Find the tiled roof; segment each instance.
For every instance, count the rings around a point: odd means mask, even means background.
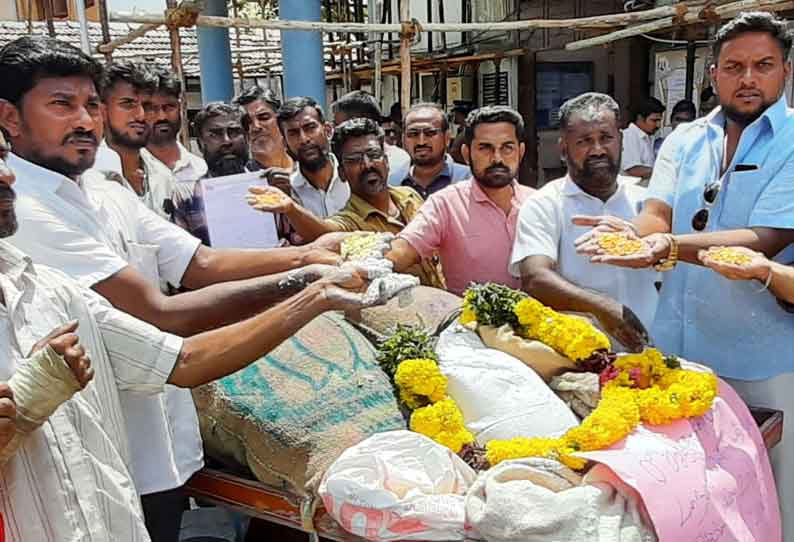
[[[235,65],[239,56],[242,60],[245,77],[266,76],[266,66],[271,66],[271,74],[281,73],[281,54],[279,50],[253,51],[251,49],[280,46],[280,32],[269,30],[266,33],[268,40],[264,40],[265,31],[261,29],[239,29],[239,47],[235,28],[229,30],[235,78],[239,75]],[[144,58],[164,66],[170,66],[170,54],[171,50],[169,33],[165,28],[161,27],[113,51],[113,58]],[[183,65],[186,76],[198,76],[200,71],[199,66],[197,37],[195,28],[182,28],[180,31],[183,56]],[[28,34],[28,22],[0,21],[0,46]],[[80,32],[78,23],[71,21],[55,21],[56,38],[80,47]],[[110,23],[111,40],[121,38],[136,28],[137,24],[117,23]],[[100,23],[88,23],[89,37],[92,49],[102,41]],[[46,22],[33,22],[33,34],[47,35]],[[327,59],[330,53],[326,52]]]

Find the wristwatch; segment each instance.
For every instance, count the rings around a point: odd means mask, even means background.
[[[676,265],[678,261],[679,246],[677,241],[672,234],[666,234],[665,236],[670,246],[669,253],[667,258],[662,259],[653,266],[656,271],[662,272],[672,270]]]

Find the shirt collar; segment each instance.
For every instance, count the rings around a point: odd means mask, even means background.
[[[471,193],[474,200],[479,203],[493,203],[485,192],[481,187],[479,183],[476,179],[472,178],[469,182],[471,183]],[[515,199],[518,191],[518,182],[514,179],[510,185],[513,189],[513,199]]]
[[[32,267],[32,259],[6,241],[0,240],[0,273],[6,276],[14,282],[19,281],[23,274]]]
[[[17,182],[14,187],[17,191],[24,192],[32,189],[55,193],[63,186],[74,186],[80,189],[80,181],[75,181],[57,172],[50,170],[28,161],[10,152],[7,159],[7,165],[15,174]]]
[[[291,183],[294,188],[300,188],[307,186],[312,189],[317,190],[302,173],[299,164],[296,164],[295,172],[293,177]],[[329,154],[329,158],[333,166],[333,173],[331,181],[328,186],[328,192],[339,176],[338,171],[338,163],[335,156],[333,154]]]
[[[362,198],[355,194],[350,195],[349,205],[354,213],[366,219],[371,215],[379,215],[387,220],[394,220],[394,218],[376,208]],[[407,222],[404,218],[405,211],[412,201],[410,196],[410,192],[404,189],[398,189],[389,185],[388,189],[390,197],[400,211],[400,221]]]
[[[759,118],[754,121],[751,126],[759,122],[766,122],[774,135],[784,126],[788,115],[786,98],[783,94],[777,101],[766,109]],[[713,125],[721,130],[724,129],[726,119],[721,106],[716,108],[706,116],[707,123]]]
[[[583,190],[571,179],[570,175],[566,175],[564,178],[563,185],[561,192],[563,196],[570,196],[574,197],[581,196],[594,199],[598,199]],[[618,175],[617,179],[618,187],[614,194],[609,198],[611,199],[625,190],[626,185],[632,182],[632,178]]]
[[[633,122],[631,122],[628,127],[628,129],[636,132],[643,138],[649,140],[653,137],[652,136],[648,134]]]

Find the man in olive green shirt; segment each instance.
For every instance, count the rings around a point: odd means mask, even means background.
[[[311,241],[326,233],[342,231],[361,231],[399,233],[415,215],[423,201],[417,192],[407,187],[392,187],[388,185],[389,163],[384,151],[384,134],[382,129],[370,119],[356,118],[343,123],[336,128],[332,140],[333,151],[338,160],[340,177],[350,184],[352,194],[347,204],[340,212],[325,219],[318,218],[274,187],[252,188],[251,204],[259,210],[285,214],[298,234],[307,241]],[[404,271],[420,278],[421,284],[443,288],[445,284],[439,265],[432,259],[426,259]]]

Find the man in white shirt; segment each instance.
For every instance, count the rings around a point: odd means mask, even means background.
[[[353,118],[368,118],[381,126],[384,120],[379,105],[372,94],[357,89],[344,95],[331,105],[331,110],[334,117],[334,125],[337,126]],[[411,157],[408,152],[398,146],[385,142],[384,148],[389,164],[390,169],[388,183],[392,186],[401,186],[403,180],[408,176],[411,163]]]
[[[649,97],[641,103],[634,113],[634,120],[623,132],[622,155],[620,166],[621,172],[626,175],[641,178],[645,187],[651,175],[655,158],[654,147],[654,136],[661,128],[665,107],[657,98]]]
[[[94,289],[115,307],[168,332],[184,337],[249,317],[298,290],[302,286],[330,272],[328,266],[309,266],[295,272],[292,290],[279,289],[279,273],[309,264],[337,263],[339,238],[324,239],[305,247],[257,251],[214,250],[200,245],[198,240],[148,210],[132,192],[113,182],[80,179],[83,173],[92,166],[102,132],[101,103],[96,88],[102,67],[93,59],[65,43],[42,37],[25,37],[0,48],[0,80],[14,82],[0,86],[0,125],[8,132],[16,154],[8,159],[17,176],[17,214],[26,226],[8,240],[36,260],[58,268],[83,286]],[[125,409],[133,446],[132,465],[136,486],[148,509],[157,511],[172,523],[164,530],[178,529],[182,510],[170,510],[157,498],[179,489],[202,464],[202,451],[193,403],[187,391],[170,389],[166,394],[151,398],[129,397],[124,401],[136,402],[136,407]],[[172,297],[164,296],[160,290],[160,279],[195,290]]]
[[[12,392],[4,383],[0,392],[0,514],[4,517],[8,542],[61,542],[72,540],[99,542],[146,542],[150,539],[130,472],[124,395],[159,397],[165,386],[195,387],[239,370],[268,352],[324,310],[360,309],[364,306],[360,296],[342,288],[361,286],[361,279],[353,274],[318,282],[266,312],[242,322],[185,339],[164,332],[110,306],[104,299],[50,267],[33,265],[30,259],[5,241],[0,241],[0,382],[32,378],[37,367],[52,367],[43,373],[53,386],[45,387],[40,373],[27,385],[18,410],[27,414],[25,419],[18,418]],[[13,234],[18,224],[14,211],[13,178],[4,167],[0,172],[0,239]],[[159,434],[153,427],[138,436],[138,446],[157,447]],[[177,541],[175,533],[166,536],[155,531],[151,540]]]
[[[157,89],[152,95],[147,117],[147,122],[150,126],[151,133],[146,148],[141,151],[144,157],[151,156],[166,166],[172,173],[178,183],[193,183],[207,174],[207,163],[200,157],[192,153],[179,142],[178,137],[181,127],[182,83],[175,73],[160,68],[156,72],[158,79]]]
[[[619,106],[610,96],[596,93],[586,93],[568,101],[560,109],[560,151],[568,166],[568,175],[546,185],[526,200],[519,214],[518,227],[510,268],[511,274],[522,279],[523,290],[556,310],[581,312],[594,316],[605,330],[630,351],[640,350],[648,341],[646,328],[652,324],[658,297],[654,282],[658,275],[651,270],[640,272],[593,266],[587,257],[576,253],[573,241],[585,230],[570,223],[573,216],[605,211],[628,220],[637,215],[644,197],[645,189],[634,184],[634,180],[618,176],[620,157]]]
[[[325,120],[322,110],[311,97],[296,97],[286,101],[278,111],[278,123],[285,140],[289,154],[297,162],[298,167],[291,177],[292,196],[298,203],[317,217],[321,219],[334,215],[343,209],[350,198],[351,192],[350,185],[338,175],[338,164],[335,157],[330,151],[330,138],[334,130]]]
[[[121,169],[103,170],[93,166],[90,176],[115,182],[134,192],[147,207],[164,218],[169,219],[171,206],[169,202],[176,182],[172,173],[166,166],[144,151],[153,127],[147,123],[147,116],[158,80],[156,74],[143,63],[126,60],[111,63],[104,72],[101,94],[104,107],[104,118],[105,138],[109,148],[117,153],[121,161]]]

